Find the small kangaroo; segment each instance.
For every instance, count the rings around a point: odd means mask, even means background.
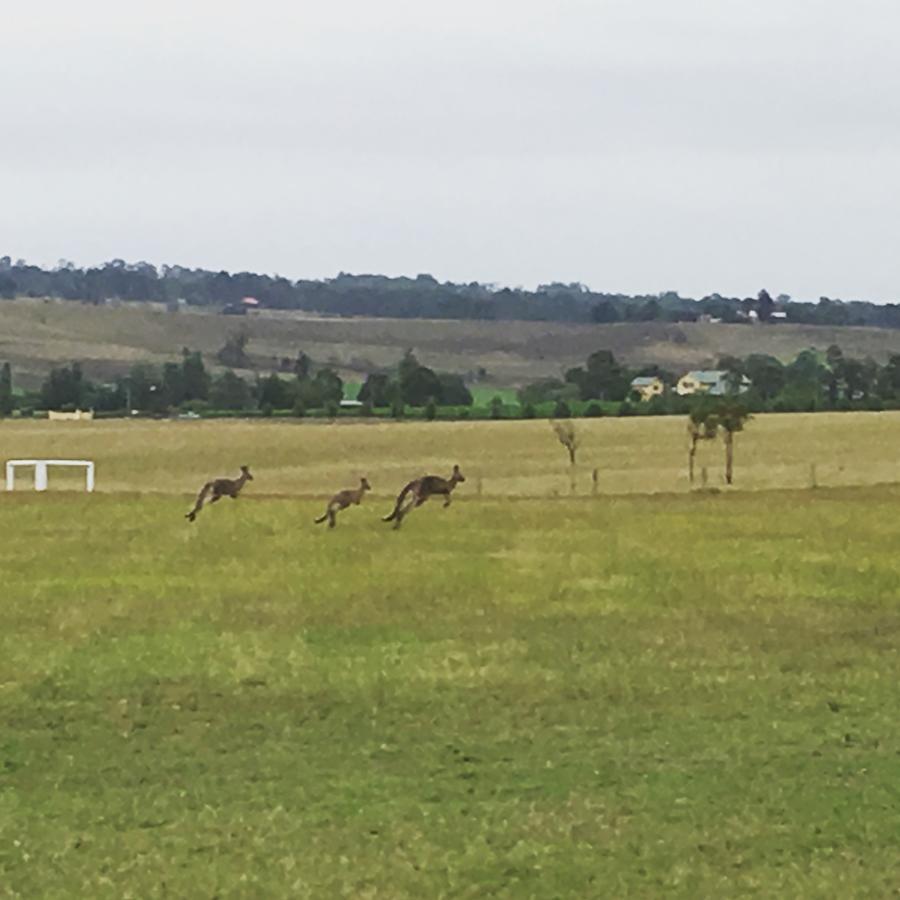
[[[245,483],[253,478],[247,466],[240,466],[241,475],[235,479],[220,478],[207,482],[202,488],[198,495],[194,508],[184,516],[192,523],[206,501],[207,495],[212,494],[208,502],[214,503],[226,495],[235,500]]]
[[[336,513],[352,505],[359,505],[366,491],[372,489],[366,477],[362,477],[358,489],[346,489],[338,492],[331,499],[324,514],[314,520],[317,525],[329,520],[329,528],[334,528],[336,524]]]
[[[446,479],[439,476],[428,475],[410,482],[403,488],[398,496],[393,510],[383,521],[394,521],[394,529],[400,528],[403,519],[408,512],[421,505],[432,496],[439,495],[445,497],[443,505],[445,508],[451,504],[451,494],[457,484],[466,481],[458,465],[454,465],[450,478]],[[412,496],[404,506],[404,501],[408,494]]]

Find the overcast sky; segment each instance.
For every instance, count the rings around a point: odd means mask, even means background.
[[[87,265],[113,258],[313,277],[349,272],[431,273],[440,279],[532,286],[545,281],[583,281],[599,291],[751,294],[763,287],[802,298],[900,300],[900,7],[896,0],[501,0],[334,0],[315,2],[35,0],[0,5],[0,253],[52,265],[61,257]]]

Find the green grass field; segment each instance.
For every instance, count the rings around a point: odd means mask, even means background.
[[[775,458],[783,475],[815,451],[825,472],[856,459],[862,479],[889,472],[900,416],[764,417],[750,424],[738,470],[758,490],[565,497],[546,492],[563,460],[545,422],[467,425],[247,425],[240,423],[18,423],[0,426],[4,456],[92,454],[98,461],[98,494],[67,490],[0,494],[0,717],[0,897],[569,897],[889,896],[900,886],[900,722],[896,715],[900,621],[900,486],[767,490],[758,456]],[[668,450],[669,420],[591,422],[590,444],[619,480],[640,490],[641,452],[681,461],[681,446]],[[449,509],[427,503],[396,532],[379,520],[403,473],[456,461],[483,466],[483,496],[469,477]],[[368,460],[380,494],[342,515],[334,532],[312,525],[324,481],[345,481]],[[188,495],[205,476],[253,463],[257,478],[238,502],[225,500],[185,524]],[[667,490],[665,466],[646,490]]]

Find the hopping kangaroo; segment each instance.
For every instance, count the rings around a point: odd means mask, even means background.
[[[207,496],[211,493],[208,503],[214,503],[226,495],[235,500],[245,483],[253,478],[247,466],[240,466],[241,474],[237,479],[220,478],[207,482],[202,488],[198,495],[194,508],[184,516],[192,523],[206,501]]]
[[[329,502],[325,514],[314,520],[317,525],[329,520],[329,528],[334,528],[336,524],[336,516],[338,512],[352,505],[359,505],[366,491],[371,489],[369,482],[363,477],[358,488],[343,490],[335,494]]]
[[[429,475],[415,480],[409,483],[403,488],[398,496],[393,510],[383,521],[394,521],[394,528],[400,528],[403,519],[408,512],[424,503],[430,496],[444,496],[444,507],[450,506],[451,494],[457,484],[466,481],[458,465],[454,465],[450,478],[446,479],[439,476]]]

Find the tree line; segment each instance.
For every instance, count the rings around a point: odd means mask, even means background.
[[[193,411],[259,412],[265,414],[286,410],[299,417],[315,409],[336,416],[344,395],[344,382],[330,366],[316,367],[302,350],[294,360],[282,360],[282,371],[246,379],[229,367],[217,374],[209,372],[200,352],[183,347],[180,362],[168,362],[160,367],[145,363],[134,364],[128,373],[106,384],[89,379],[78,362],[52,368],[37,392],[15,392],[13,386],[12,370],[8,362],[0,366],[0,416],[42,409],[62,410],[91,409],[101,413],[141,412],[153,415]],[[360,414],[372,414],[377,407],[389,407],[395,416],[402,416],[407,407],[436,408],[440,406],[468,407],[474,400],[460,375],[437,372],[421,364],[410,349],[391,372],[370,374],[359,393]],[[241,365],[246,339],[242,334],[232,335],[216,355],[219,363]]]
[[[305,353],[281,360],[280,371],[245,377],[233,370],[246,365],[244,334],[230,336],[215,357],[224,370],[210,372],[200,352],[183,347],[180,360],[158,366],[140,362],[112,382],[98,382],[87,377],[78,362],[52,368],[37,391],[15,391],[10,363],[0,365],[0,416],[29,414],[36,409],[91,409],[104,414],[142,413],[156,415],[184,412],[270,415],[274,413],[338,415],[346,388],[338,373],[329,366],[316,366]],[[473,409],[473,395],[460,375],[436,371],[422,364],[410,349],[391,370],[370,373],[358,392],[354,415],[386,414],[398,418],[418,409],[424,418],[455,417],[519,418],[690,413],[699,401],[698,396],[679,396],[674,390],[679,374],[654,365],[637,368],[625,367],[610,350],[595,351],[582,365],[571,368],[560,378],[544,378],[519,389],[516,404],[495,396],[484,409]],[[805,349],[788,364],[768,355],[720,356],[716,367],[725,373],[726,394],[739,397],[750,412],[777,412],[900,408],[900,354],[892,355],[886,364],[846,356],[835,344],[823,352]],[[644,402],[631,386],[637,376],[658,376],[667,387],[666,393]]]
[[[333,278],[318,280],[287,278],[247,272],[233,273],[172,265],[155,266],[146,262],[129,263],[119,259],[84,269],[64,260],[50,269],[0,256],[0,298],[43,297],[99,303],[112,299],[159,302],[217,308],[236,304],[249,295],[273,309],[294,309],[333,315],[476,320],[510,320],[596,322],[642,321],[689,322],[707,318],[733,323],[772,322],[776,313],[784,313],[788,322],[835,326],[846,325],[900,328],[900,305],[821,297],[817,302],[798,302],[781,293],[774,298],[765,289],[753,297],[728,297],[716,293],[697,299],[681,296],[674,290],[646,296],[597,292],[580,283],[548,282],[531,291],[476,282],[464,283],[440,282],[429,274],[395,277],[341,273]]]

